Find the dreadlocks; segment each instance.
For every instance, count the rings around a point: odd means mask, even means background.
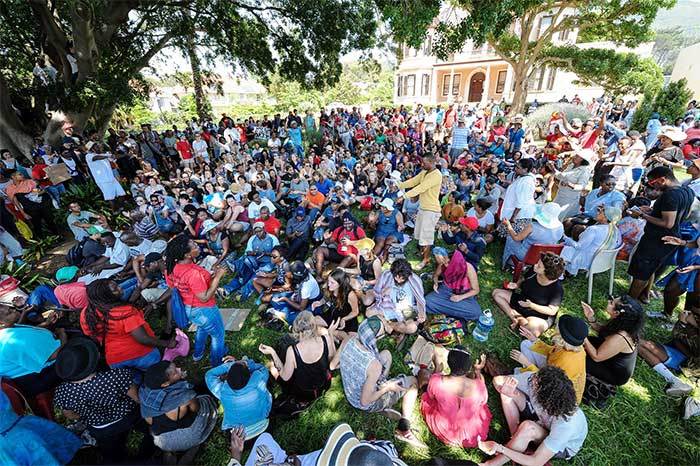
[[[99,279],[94,281],[87,286],[87,295],[89,300],[89,304],[85,312],[85,320],[90,330],[94,334],[107,332],[107,322],[109,319],[110,310],[118,305],[122,304],[120,297],[116,296],[110,287],[111,279]]]
[[[577,406],[576,393],[572,382],[562,369],[554,366],[545,366],[536,373],[530,380],[536,394],[535,399],[542,407],[547,414],[557,417],[564,416],[569,416],[575,412]]]
[[[176,236],[171,240],[168,243],[164,253],[165,259],[166,270],[168,274],[172,274],[175,266],[180,260],[182,260],[190,249],[189,244],[189,239],[184,233]]]

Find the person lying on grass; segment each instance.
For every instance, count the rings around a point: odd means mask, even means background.
[[[571,459],[580,451],[588,432],[588,424],[584,413],[577,405],[574,387],[570,379],[559,367],[545,366],[535,373],[525,372],[509,376],[496,376],[493,381],[494,386],[501,396],[501,403],[511,436],[510,441],[504,445],[491,441],[479,441],[478,446],[484,453],[495,456],[481,465],[485,466],[501,466],[511,461],[524,466],[542,466],[553,458]],[[537,444],[534,452],[528,453],[528,446],[532,443]]]

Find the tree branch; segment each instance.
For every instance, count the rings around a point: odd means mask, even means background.
[[[121,0],[107,3],[111,6],[111,9],[107,11],[103,20],[103,25],[95,34],[95,39],[98,44],[103,45],[109,42],[121,24],[125,22],[128,18],[129,12],[139,6],[140,2],[139,0]],[[139,25],[143,23],[142,19],[139,24]]]
[[[171,39],[172,39],[177,35],[176,31],[172,30],[165,34],[140,58],[134,61],[131,67],[131,71],[137,71],[147,66],[151,59],[159,52],[167,46]]]
[[[65,84],[70,84],[71,74],[71,68],[66,56],[65,48],[68,42],[68,38],[55,19],[49,8],[48,4],[46,0],[28,0],[31,8],[38,20],[40,26],[46,36],[48,44],[54,49],[54,55],[59,57],[62,65]]]

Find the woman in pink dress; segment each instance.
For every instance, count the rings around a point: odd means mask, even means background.
[[[421,401],[421,411],[431,432],[445,444],[470,448],[477,447],[477,437],[487,438],[492,415],[487,405],[488,393],[481,371],[485,362],[484,354],[472,367],[471,355],[460,345],[449,351],[447,362],[450,369],[450,376],[437,373],[432,375]]]

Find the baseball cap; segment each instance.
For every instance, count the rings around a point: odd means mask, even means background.
[[[471,230],[477,230],[478,228],[478,219],[475,217],[472,216],[468,217],[462,217],[459,219],[459,223],[465,226]]]

